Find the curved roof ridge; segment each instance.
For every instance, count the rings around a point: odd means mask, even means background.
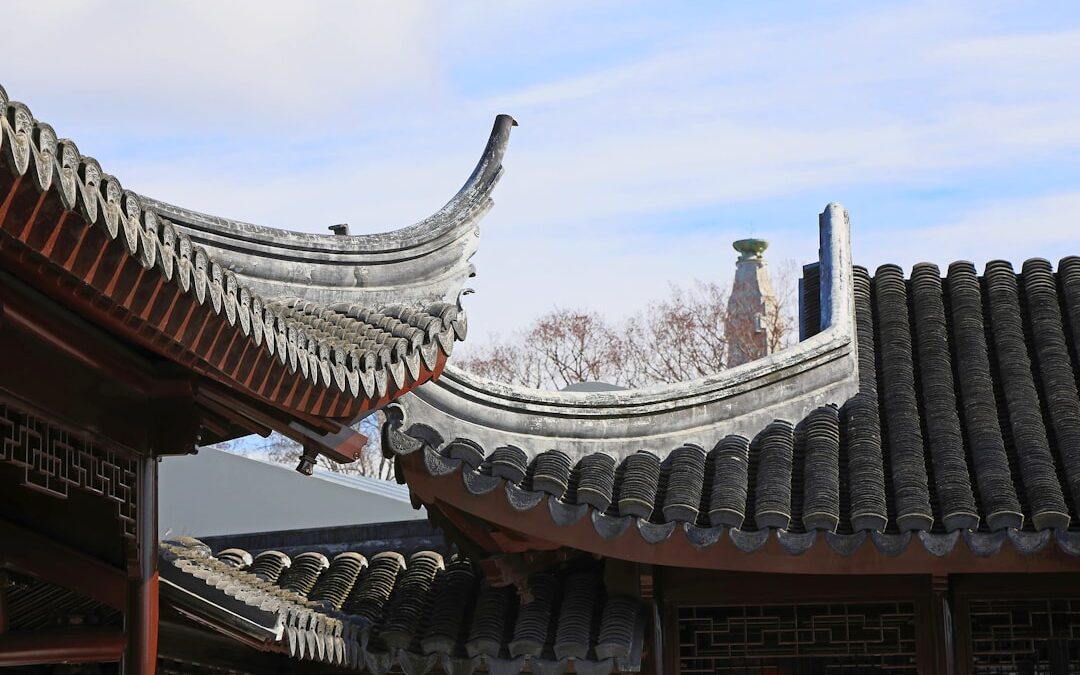
[[[394,426],[419,424],[434,430],[445,442],[464,437],[490,450],[503,445],[518,445],[533,455],[555,446],[573,455],[599,451],[619,456],[630,454],[653,442],[659,447],[675,447],[685,443],[704,444],[718,434],[739,433],[752,435],[774,419],[799,420],[812,409],[827,403],[841,404],[858,390],[858,366],[854,321],[849,216],[841,205],[832,203],[820,215],[820,284],[821,332],[769,356],[708,377],[680,383],[608,392],[547,392],[498,383],[447,366],[440,381],[402,398],[395,412]]]
[[[194,242],[215,250],[215,256],[256,291],[268,297],[291,295],[322,302],[347,300],[376,306],[401,303],[416,304],[454,300],[468,277],[475,273],[468,261],[475,254],[479,232],[477,223],[494,204],[491,195],[503,172],[502,164],[512,127],[518,124],[510,115],[498,115],[481,157],[461,189],[438,211],[414,224],[387,232],[357,235],[316,234],[279,229],[211,215],[141,196],[144,205],[174,224]]]
[[[510,129],[518,124],[511,115],[499,114],[496,118],[486,146],[472,173],[456,194],[439,210],[413,224],[383,232],[355,235],[319,234],[266,226],[204,213],[140,195],[145,203],[181,214],[194,223],[209,229],[229,228],[236,230],[240,239],[245,234],[274,235],[313,247],[346,252],[377,250],[385,249],[388,241],[397,241],[404,248],[440,235],[447,228],[458,223],[457,219],[470,205],[489,197],[492,189],[502,175],[502,160],[508,145]]]

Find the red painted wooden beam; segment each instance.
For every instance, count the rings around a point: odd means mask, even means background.
[[[87,366],[140,391],[154,393],[158,385],[156,374],[150,363],[95,326],[70,316],[62,316],[51,302],[41,302],[42,296],[36,291],[8,274],[2,274],[0,280],[3,298],[5,323],[19,327]],[[72,333],[72,323],[78,324],[78,332]]]
[[[123,571],[62,544],[6,519],[0,517],[0,561],[10,564],[40,579],[75,591],[115,609],[124,610],[125,604],[127,579]]]
[[[68,663],[98,663],[119,661],[126,643],[125,637],[121,631],[85,628],[72,629],[57,629],[28,632],[13,631],[0,636],[0,667],[8,667]]]

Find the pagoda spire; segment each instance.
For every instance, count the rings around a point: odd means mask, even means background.
[[[774,332],[778,302],[774,292],[763,253],[768,248],[768,242],[762,239],[750,238],[733,242],[733,247],[740,255],[736,263],[736,270],[728,305],[725,328],[728,349],[727,366],[734,367],[763,357],[775,350]]]

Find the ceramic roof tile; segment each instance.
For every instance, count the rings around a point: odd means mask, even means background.
[[[513,587],[490,587],[476,568],[463,558],[445,562],[440,554],[424,550],[407,558],[389,550],[367,557],[349,551],[328,562],[320,552],[302,553],[292,558],[271,550],[253,558],[240,548],[223,549],[216,556],[200,541],[187,538],[161,543],[162,602],[179,604],[209,626],[219,626],[227,636],[239,626],[250,636],[262,641],[268,650],[286,653],[294,658],[349,668],[383,672],[396,664],[410,672],[427,672],[441,661],[446,672],[500,671],[517,657],[565,665],[569,659],[608,672],[638,671],[645,619],[639,599],[607,594],[598,566],[535,573],[524,583],[532,597],[523,604]]]
[[[935,555],[947,555],[960,540],[981,555],[997,550],[1007,540],[1022,553],[1038,553],[1053,538],[1065,552],[1074,552],[1080,436],[1080,398],[1077,394],[1077,346],[1073,329],[1080,314],[1080,258],[1066,258],[1055,272],[1045,260],[1027,261],[1019,275],[1007,263],[991,262],[981,278],[969,263],[953,263],[944,278],[935,265],[917,265],[907,280],[897,266],[882,266],[873,277],[859,267],[853,273],[854,329],[858,336],[859,392],[838,406],[820,405],[799,420],[768,423],[749,440],[733,433],[713,440],[707,453],[695,445],[647,449],[619,456],[601,452],[577,454],[569,471],[570,491],[549,490],[552,517],[575,505],[588,508],[598,537],[623,536],[628,518],[648,543],[683,532],[704,547],[729,538],[742,550],[756,551],[774,531],[791,554],[821,541],[848,555],[868,540],[885,555],[896,555],[916,539]],[[530,492],[526,474],[527,449],[502,447],[483,466],[501,463],[513,469],[488,473],[515,486],[516,494]],[[427,465],[454,461],[453,453],[432,444],[430,430],[420,450],[432,456]],[[485,449],[476,439],[456,439],[458,447],[467,442],[472,456],[483,457]],[[446,465],[445,479],[474,471],[468,464]],[[391,420],[383,431],[388,434],[409,433]],[[519,508],[535,508],[530,501],[518,495]],[[721,537],[715,528],[731,528],[729,537]],[[558,540],[558,528],[547,535]]]

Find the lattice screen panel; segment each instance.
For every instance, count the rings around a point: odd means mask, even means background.
[[[95,445],[64,429],[4,404],[0,404],[0,462],[15,466],[22,471],[22,485],[59,498],[65,498],[71,489],[86,491],[114,503],[126,537],[133,538],[136,506],[136,461]]]
[[[916,630],[913,604],[900,603],[847,604],[838,603],[776,606],[728,606],[682,607],[678,608],[679,646],[679,672],[685,674],[737,673],[747,675],[800,675],[834,673],[916,673]]]
[[[1080,675],[1080,599],[997,599],[993,600],[972,600],[969,605],[971,639],[974,664],[973,672],[977,675],[1000,675],[1018,673],[1026,675]]]

